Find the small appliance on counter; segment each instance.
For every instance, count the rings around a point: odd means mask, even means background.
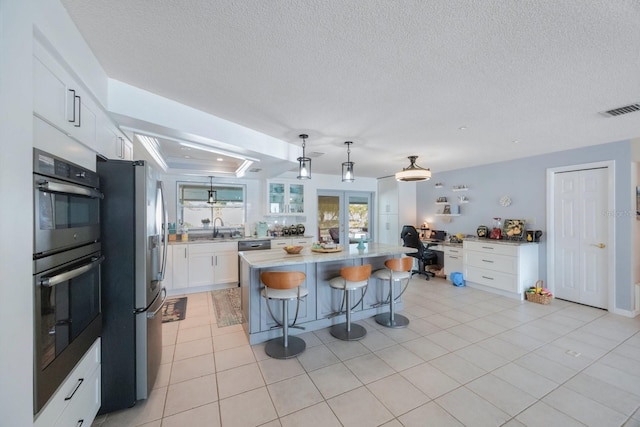
[[[267,237],[268,229],[268,224],[265,222],[257,222],[256,229],[256,234],[258,238],[265,237]]]

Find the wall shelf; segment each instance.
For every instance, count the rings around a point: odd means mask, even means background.
[[[462,188],[452,188],[452,190],[450,191],[455,192],[468,191],[468,187],[464,187]]]

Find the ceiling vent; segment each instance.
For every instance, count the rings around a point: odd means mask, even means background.
[[[636,103],[614,109],[601,112],[600,113],[606,116],[610,117],[614,117],[638,111],[640,111],[640,104]]]

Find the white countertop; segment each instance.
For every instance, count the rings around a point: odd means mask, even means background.
[[[288,254],[283,250],[279,249],[239,252],[241,259],[245,261],[253,268],[262,268],[278,266],[344,260],[383,256],[393,256],[401,254],[417,252],[417,250],[412,248],[376,243],[365,243],[365,249],[361,250],[357,249],[358,244],[351,244],[340,252],[320,253],[311,251],[311,248],[305,248],[298,254]]]

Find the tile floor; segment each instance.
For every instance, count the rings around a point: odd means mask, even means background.
[[[369,334],[359,342],[344,342],[334,339],[326,329],[302,334],[308,349],[296,359],[276,360],[266,357],[262,344],[250,347],[240,325],[217,328],[210,293],[188,295],[187,319],[163,325],[164,348],[159,378],[149,399],[138,403],[134,408],[99,417],[93,424],[100,427],[249,426],[560,426],[640,426],[640,321],[610,314],[605,311],[557,300],[546,306],[501,297],[467,287],[457,288],[440,279],[428,281],[415,277],[406,293],[403,313],[412,321],[407,329],[383,329],[371,319],[358,322],[366,326]]]

